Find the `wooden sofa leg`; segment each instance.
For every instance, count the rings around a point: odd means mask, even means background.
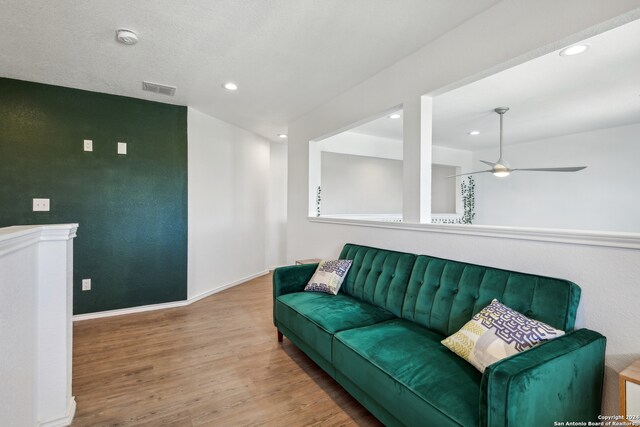
[[[283,336],[282,331],[281,333],[278,329],[277,332],[277,336],[278,342],[282,342],[283,340]]]

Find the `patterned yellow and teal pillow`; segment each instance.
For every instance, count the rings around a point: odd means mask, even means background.
[[[495,298],[490,304],[478,313],[458,331],[440,342],[452,351],[475,366],[480,372],[484,372],[486,367],[502,359],[535,346],[542,342],[564,335],[564,331],[556,329],[544,323],[528,318],[520,313],[500,303]]]
[[[309,291],[324,292],[336,295],[338,292],[346,275],[352,264],[352,260],[322,260],[319,264],[315,273],[306,286],[304,290]]]

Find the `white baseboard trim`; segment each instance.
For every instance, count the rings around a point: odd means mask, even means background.
[[[254,274],[229,283],[216,288],[206,292],[199,294],[189,298],[187,304],[190,304],[200,300],[214,294],[230,288],[261,276],[268,274],[271,271],[267,270],[262,271]]]
[[[214,294],[246,282],[255,278],[268,274],[270,270],[264,270],[257,273],[240,279],[226,284],[206,292],[196,295],[185,300],[163,303],[140,306],[128,308],[103,311],[99,312],[75,315],[73,317],[73,322],[100,318],[109,317],[164,309],[182,307],[186,306]]]
[[[70,426],[72,422],[75,415],[76,408],[76,404],[75,397],[71,396],[69,400],[66,412],[64,416],[56,419],[38,422],[38,427],[61,427]]]
[[[272,272],[277,268],[288,266],[292,265],[290,264],[281,264],[283,265],[278,265],[269,267],[269,272]]]
[[[99,318],[109,317],[130,314],[143,312],[171,308],[182,307],[189,304],[189,300],[184,300],[180,301],[177,301],[165,303],[154,304],[121,309],[110,310],[84,314],[74,315],[72,319],[74,322]]]

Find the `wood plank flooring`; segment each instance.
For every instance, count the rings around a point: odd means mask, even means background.
[[[271,275],[266,275],[209,297],[185,307],[78,322],[74,324],[73,385],[77,408],[73,426],[354,426],[382,426],[379,422],[331,378],[285,338],[282,344],[278,344],[272,320],[272,298]]]

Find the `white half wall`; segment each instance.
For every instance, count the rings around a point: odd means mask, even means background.
[[[210,293],[228,284],[262,272],[267,268],[266,255],[268,196],[270,177],[270,142],[259,136],[210,116],[190,107],[188,111],[188,225],[188,299],[194,298],[202,294]]]
[[[437,226],[419,231],[356,225],[332,224],[308,219],[310,197],[308,161],[310,141],[399,105],[404,107],[404,160],[407,169],[407,153],[420,154],[419,121],[408,108],[422,95],[440,93],[565,46],[639,17],[640,1],[622,0],[567,0],[561,2],[544,0],[533,2],[502,2],[466,22],[425,47],[289,124],[289,151],[287,260],[336,257],[345,243],[350,242],[423,254],[572,280],[581,286],[584,315],[580,324],[601,332],[608,338],[603,413],[618,413],[617,373],[640,356],[637,303],[640,299],[640,250],[459,234],[449,234],[437,231]],[[420,178],[412,165],[404,187],[405,205],[420,196]]]
[[[640,124],[631,125],[563,136],[507,146],[504,151],[504,156],[514,168],[576,166],[587,166],[587,169],[574,173],[526,172],[515,172],[505,179],[497,178],[490,174],[476,174],[476,224],[630,232],[640,232],[640,201],[637,177],[640,159]],[[478,159],[496,161],[497,149],[474,151],[474,163],[480,171],[484,166]]]
[[[37,294],[38,272],[37,268],[38,252],[38,245],[29,245],[11,253],[0,255],[0,272],[2,281],[0,285],[0,340],[3,344],[0,353],[0,371],[2,382],[0,389],[0,419],[8,425],[20,425],[35,426],[37,419],[36,361],[37,349]]]
[[[72,395],[72,314],[73,239],[76,235],[78,224],[65,225],[19,226],[0,228],[0,423],[7,426],[39,426],[43,427],[64,426],[71,424],[75,413],[75,401]]]

